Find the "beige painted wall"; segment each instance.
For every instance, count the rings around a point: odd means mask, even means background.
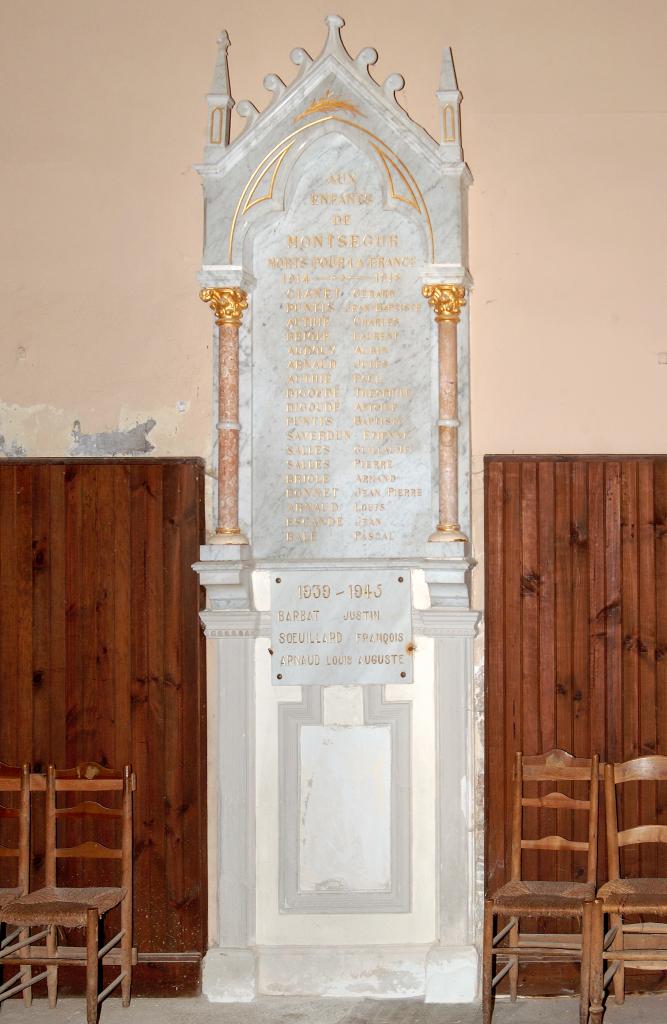
[[[667,368],[657,354],[667,350],[667,173],[667,63],[664,59],[667,13],[665,0],[396,0],[347,0],[338,6],[348,23],[343,35],[352,53],[369,44],[379,49],[378,78],[398,69],[408,80],[402,101],[413,117],[434,132],[441,46],[452,44],[463,95],[464,150],[476,180],[471,197],[473,435],[477,537],[481,520],[481,459],[486,452],[655,452],[667,450]],[[228,27],[233,95],[265,103],[261,79],[269,70],[291,80],[290,48],[300,44],[316,55],[324,40],[323,17],[332,7],[321,0],[248,1],[232,4],[198,0],[2,0],[0,7],[0,103],[2,107],[0,292],[0,429],[6,451],[22,449],[31,456],[67,453],[75,419],[84,434],[128,427],[152,417],[154,454],[208,454],[210,427],[210,318],[196,294],[203,217],[199,179],[190,166],[199,159],[204,139],[205,105],[220,27]]]

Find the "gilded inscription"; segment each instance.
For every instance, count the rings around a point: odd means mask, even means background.
[[[273,362],[256,363],[256,372],[268,375],[278,392],[270,431],[273,456],[266,464],[276,483],[272,497],[280,499],[282,537],[266,550],[317,555],[393,553],[420,515],[426,517],[422,536],[428,532],[430,520],[430,394],[423,392],[423,381],[429,379],[430,325],[421,296],[418,270],[425,257],[423,238],[404,216],[385,210],[382,194],[382,177],[351,146],[339,166],[326,169],[324,162],[315,162],[283,220],[278,220],[268,240],[256,249],[260,263],[254,309],[262,309],[262,284],[276,305],[266,315],[266,336]],[[264,473],[257,478],[255,493],[260,517],[270,490]],[[322,631],[321,644],[332,643],[328,631]]]

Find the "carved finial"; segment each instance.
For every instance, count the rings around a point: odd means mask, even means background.
[[[273,98],[270,105],[278,101],[285,92],[286,90],[286,85],[278,75],[272,73],[265,76],[263,83],[264,87],[269,91],[273,93]]]
[[[348,57],[348,55],[341,38],[340,29],[344,26],[345,22],[343,18],[337,15],[328,15],[325,19],[328,29],[328,34],[321,56],[327,53],[336,53],[340,56]]]
[[[374,65],[378,59],[378,51],[372,47],[364,47],[359,53],[355,59],[355,64],[360,71],[366,70],[369,74],[368,69],[370,65]]]
[[[296,79],[297,81],[303,76],[313,63],[312,59],[306,50],[300,47],[295,47],[290,54],[290,58],[292,61],[299,69]]]
[[[383,89],[388,98],[396,101],[395,93],[403,89],[405,84],[405,81],[402,75],[397,73],[391,73],[385,80],[383,84]]]
[[[260,113],[256,106],[249,100],[242,100],[237,105],[237,113],[246,120],[246,124],[244,130],[248,130],[255,122],[259,116]]]
[[[228,34],[226,30],[222,30],[218,39],[218,52],[217,59],[210,91],[213,94],[220,96],[230,96],[230,85],[229,81],[227,52],[230,46],[230,42]]]

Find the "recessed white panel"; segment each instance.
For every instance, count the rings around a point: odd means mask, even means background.
[[[391,888],[391,738],[390,727],[361,726],[354,727],[303,726],[300,738],[299,892],[303,893],[362,892],[388,892]]]

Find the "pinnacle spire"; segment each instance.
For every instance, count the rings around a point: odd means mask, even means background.
[[[446,47],[443,52],[441,67],[439,86],[439,91],[458,91],[458,85],[453,60],[452,51],[450,47]]]
[[[226,30],[222,30],[218,38],[218,53],[210,91],[207,96],[208,110],[208,117],[206,159],[216,159],[220,147],[225,147],[229,144],[230,132],[231,111],[234,103],[230,90],[227,53],[230,45],[229,37]]]
[[[211,86],[210,93],[217,96],[230,97],[230,89],[227,52],[230,46],[230,42],[228,34],[226,30],[222,30],[218,39],[218,53]]]
[[[441,149],[447,162],[460,163],[463,159],[460,132],[460,104],[462,97],[458,87],[451,48],[445,46],[442,59],[439,84],[436,94],[440,110],[440,139]]]

